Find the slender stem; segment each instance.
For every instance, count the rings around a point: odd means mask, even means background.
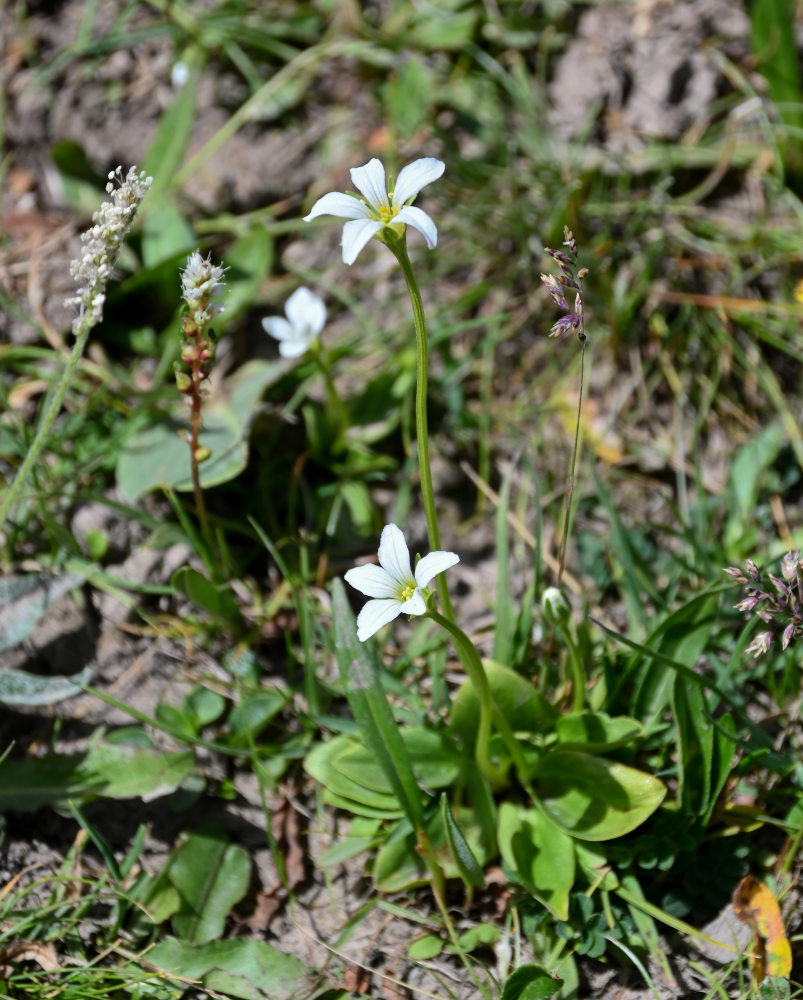
[[[569,666],[572,677],[572,693],[573,711],[578,712],[583,711],[585,699],[586,677],[578,646],[574,640],[568,626],[559,626],[569,650]]]
[[[579,448],[584,385],[584,366],[586,342],[584,331],[581,340],[581,354],[580,381],[575,434],[568,486],[565,500],[563,529],[559,557],[559,566],[557,580],[557,588],[561,587],[565,566],[567,545],[569,533],[571,508],[574,490],[576,466]]]
[[[398,261],[404,275],[412,307],[416,336],[417,355],[416,366],[416,391],[415,410],[420,481],[426,520],[430,551],[440,550],[441,545],[432,479],[429,443],[427,411],[428,345],[423,305],[420,292],[407,251],[404,237],[395,238],[385,235],[386,244]],[[440,574],[436,582],[439,599],[445,617],[454,624],[454,614],[445,578]]]
[[[328,358],[319,344],[315,342],[310,350],[323,378],[330,411],[336,418],[337,424],[337,440],[343,437],[349,425],[348,413],[342,400],[335,387]]]
[[[210,559],[213,555],[212,537],[200,480],[198,454],[200,433],[202,418],[202,391],[201,382],[200,359],[198,351],[192,362],[191,426],[189,441],[191,468],[194,498],[203,537],[209,551]]]
[[[93,324],[85,321],[78,331],[73,348],[62,375],[54,390],[47,409],[41,421],[32,443],[9,488],[0,507],[0,530],[3,527],[43,448],[53,424],[57,417],[69,386],[82,356]]]
[[[475,747],[475,758],[480,771],[495,788],[503,784],[506,778],[505,769],[497,767],[491,762],[489,751],[493,714],[493,703],[490,689],[485,671],[476,648],[465,633],[454,623],[431,608],[429,615],[435,622],[449,632],[461,661],[479,699],[480,714]]]
[[[475,749],[475,758],[480,770],[494,788],[506,783],[506,768],[495,767],[490,760],[488,747],[491,733],[491,721],[495,722],[497,729],[514,764],[521,784],[534,801],[536,796],[528,777],[526,763],[517,740],[507,720],[494,704],[484,667],[476,647],[460,628],[430,607],[427,613],[429,617],[450,633],[459,657],[480,700],[480,718]]]
[[[446,905],[445,898],[435,892],[435,899],[441,914],[448,935],[453,947],[460,958],[475,986],[485,1000],[492,1000],[492,992],[480,980],[469,960],[465,950],[460,941]]]

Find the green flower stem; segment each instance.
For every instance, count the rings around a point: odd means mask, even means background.
[[[405,237],[392,238],[387,231],[384,238],[387,245],[399,263],[405,278],[413,312],[417,346],[415,410],[420,481],[426,520],[430,550],[435,551],[441,548],[430,462],[427,410],[428,353],[428,344],[423,305],[420,292],[407,251]],[[453,624],[454,616],[445,578],[439,574],[436,583],[441,607],[446,618]]]
[[[485,671],[477,649],[468,637],[458,626],[430,607],[427,613],[432,620],[449,632],[461,661],[480,701],[480,718],[475,749],[475,756],[479,769],[494,788],[506,784],[506,768],[495,767],[490,760],[489,749],[492,721],[494,721],[517,772],[521,784],[534,801],[536,797],[528,776],[527,765],[515,736],[503,714],[495,707]]]
[[[433,609],[429,609],[428,614],[435,622],[449,632],[459,657],[477,694],[480,704],[480,716],[475,749],[475,759],[480,770],[494,788],[504,784],[506,779],[505,769],[497,767],[490,760],[489,747],[493,714],[493,702],[486,674],[477,650],[466,634],[453,622]]]
[[[11,485],[7,491],[0,509],[0,530],[4,526],[45,444],[51,429],[58,415],[70,384],[83,354],[93,324],[85,321],[77,333],[73,348],[62,375],[55,388],[46,411],[41,421],[32,443]]]
[[[581,712],[584,707],[586,687],[586,677],[579,649],[572,636],[569,628],[559,625],[560,630],[566,642],[569,651],[568,664],[572,680],[572,699],[574,712]]]
[[[342,439],[349,425],[349,417],[345,406],[335,387],[331,372],[328,356],[321,347],[319,341],[310,346],[310,352],[323,378],[329,410],[337,419],[337,440]]]

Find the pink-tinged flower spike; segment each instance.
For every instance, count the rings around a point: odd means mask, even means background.
[[[393,190],[389,192],[384,167],[378,159],[373,158],[365,165],[350,170],[353,183],[363,197],[337,192],[327,193],[315,203],[304,221],[309,221],[323,215],[348,219],[343,228],[342,249],[344,262],[351,265],[371,238],[379,235],[383,229],[390,228],[400,237],[408,224],[417,230],[425,237],[429,249],[434,249],[437,243],[437,228],[428,214],[410,204],[423,188],[440,177],[445,169],[444,162],[434,158],[422,158],[402,168]]]
[[[280,317],[269,317],[262,319],[262,326],[268,334],[279,341],[279,352],[283,358],[294,358],[303,355],[317,339],[322,330],[326,320],[326,308],[324,302],[303,285],[295,291],[287,301],[285,308],[287,319]]]
[[[434,577],[459,562],[459,557],[454,552],[436,551],[423,557],[418,563],[413,576],[410,566],[410,555],[403,533],[397,525],[390,523],[383,528],[378,553],[379,566],[371,564],[350,569],[345,575],[346,582],[370,598],[357,617],[358,639],[364,641],[401,614],[421,616],[428,610],[424,592]]]

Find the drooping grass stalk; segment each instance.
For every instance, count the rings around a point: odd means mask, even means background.
[[[584,311],[583,280],[588,273],[587,268],[577,268],[578,247],[574,235],[568,227],[564,227],[564,245],[569,251],[546,249],[546,252],[556,261],[561,273],[557,275],[542,274],[541,279],[563,313],[550,330],[550,336],[557,337],[570,330],[576,331],[581,347],[581,357],[577,414],[574,441],[564,508],[563,527],[558,559],[557,588],[561,587],[565,566],[577,462],[579,451],[584,384],[584,366],[587,337],[584,325]],[[564,291],[569,288],[576,292],[574,307],[570,309]]]
[[[81,258],[71,262],[70,269],[79,286],[76,295],[67,300],[66,305],[78,305],[79,313],[73,324],[74,345],[62,375],[52,392],[49,403],[28,451],[3,499],[0,509],[0,531],[4,526],[44,447],[83,354],[91,331],[102,319],[106,288],[122,245],[129,231],[137,210],[152,182],[151,178],[132,167],[124,178],[121,166],[108,175],[106,191],[110,197],[93,216],[93,225],[81,237],[83,248]]]
[[[429,544],[431,551],[441,550],[441,546],[431,469],[429,442],[427,408],[428,366],[428,344],[424,311],[419,287],[408,255],[404,236],[394,238],[386,232],[385,242],[400,264],[405,280],[412,307],[416,337],[416,390],[415,409],[417,444],[421,490],[425,513]],[[454,615],[445,578],[439,575],[436,582],[441,607],[446,618],[453,623]]]
[[[578,402],[574,440],[564,507],[563,526],[559,554],[559,562],[557,578],[557,588],[561,587],[565,569],[567,545],[570,531],[570,522],[579,446],[584,388],[584,366],[587,335],[583,331],[580,338],[581,352]]]

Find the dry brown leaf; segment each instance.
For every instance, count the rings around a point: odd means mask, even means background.
[[[751,961],[752,974],[757,983],[767,977],[789,978],[792,964],[791,946],[786,936],[783,920],[777,900],[769,888],[749,874],[741,880],[734,891],[732,897],[734,912],[738,919],[747,924],[756,936],[755,956]]]
[[[60,965],[53,943],[41,943],[23,940],[11,942],[0,951],[0,976],[5,977],[13,973],[15,964],[22,962],[31,961],[37,964],[46,972],[58,970]]]

